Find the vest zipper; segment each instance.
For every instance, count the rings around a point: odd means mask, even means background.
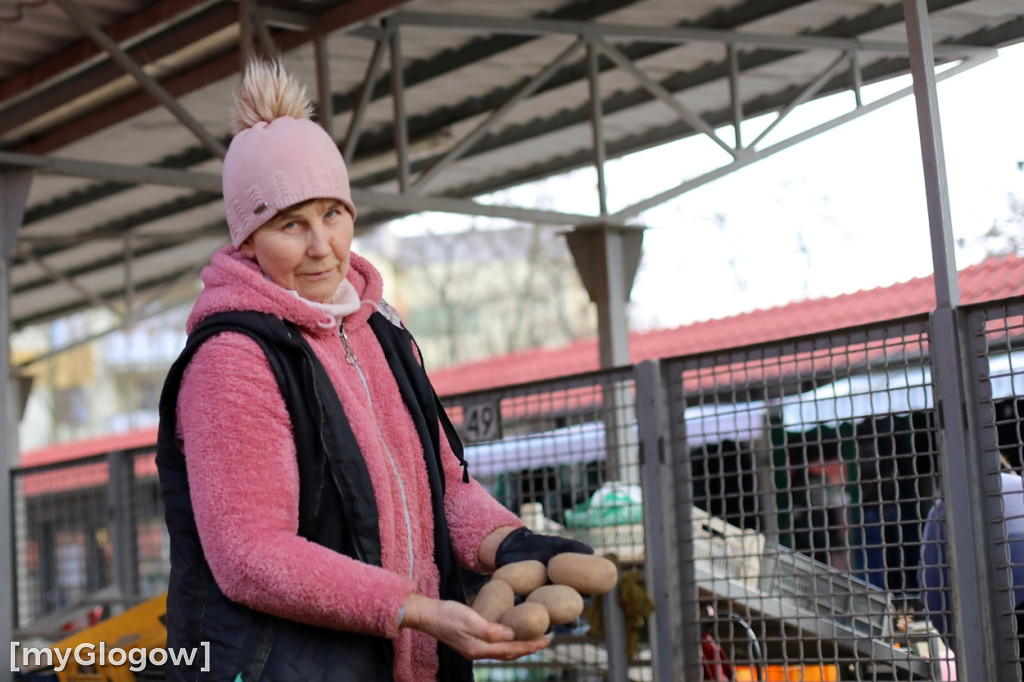
[[[402,503],[403,515],[406,526],[408,545],[409,573],[408,577],[413,579],[414,571],[414,551],[412,533],[412,525],[407,496],[403,480],[394,457],[378,425],[377,432],[378,439],[387,456],[397,483]],[[370,390],[365,376],[350,345],[343,321],[339,328],[340,335],[345,351],[345,360],[354,367],[360,380],[372,412],[376,416],[375,408]]]

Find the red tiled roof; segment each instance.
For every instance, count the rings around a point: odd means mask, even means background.
[[[927,276],[892,285],[829,298],[811,299],[763,310],[666,329],[631,333],[629,339],[632,362],[694,354],[784,339],[886,321],[931,312],[935,306],[933,276]],[[595,338],[552,349],[532,349],[431,371],[431,379],[439,395],[446,396],[503,386],[566,376],[600,369],[598,344]],[[989,259],[959,272],[961,302],[966,305],[1024,295],[1024,258],[1015,255]]]
[[[934,292],[932,276],[831,298],[814,299],[668,329],[632,333],[629,338],[632,362],[694,354],[784,339],[927,313],[934,309]],[[597,339],[588,339],[555,349],[532,349],[432,371],[431,379],[438,393],[443,396],[572,375],[600,369]],[[1024,257],[1009,256],[991,259],[960,271],[961,302],[968,304],[1024,296]],[[158,430],[152,427],[121,434],[65,443],[23,453],[20,464],[24,467],[72,460],[96,454],[155,445]]]
[[[72,469],[32,471],[31,467],[60,463],[69,463],[95,455],[142,448],[155,448],[157,437],[157,426],[122,433],[62,443],[22,453],[19,467],[30,469],[18,475],[21,493],[28,497],[54,494],[107,485],[109,477],[107,463],[103,461],[77,465]],[[153,455],[134,458],[134,474],[137,479],[154,477],[158,474]]]
[[[19,466],[29,467],[74,460],[98,454],[154,446],[157,439],[157,426],[143,429],[56,444],[22,453]]]

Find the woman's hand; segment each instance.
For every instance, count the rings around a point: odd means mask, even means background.
[[[413,594],[408,598],[404,617],[401,626],[416,629],[426,633],[451,647],[469,660],[489,659],[510,661],[546,648],[551,641],[545,636],[526,641],[515,641],[513,631],[506,626],[488,621],[469,607],[456,601],[434,599]]]

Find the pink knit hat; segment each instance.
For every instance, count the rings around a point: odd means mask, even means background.
[[[284,208],[312,199],[321,198],[336,199],[344,203],[354,218],[356,213],[351,197],[347,169],[337,146],[324,129],[309,119],[298,119],[285,116],[269,122],[260,122],[236,134],[230,144],[223,164],[222,183],[228,225],[233,245],[237,248],[258,228]]]

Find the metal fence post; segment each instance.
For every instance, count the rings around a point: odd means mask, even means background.
[[[676,554],[676,542],[674,520],[671,513],[674,509],[674,497],[671,485],[673,477],[665,474],[671,469],[671,458],[668,440],[666,396],[661,364],[656,360],[641,362],[635,369],[636,401],[641,464],[641,480],[644,494],[645,566],[647,587],[656,607],[649,625],[652,654],[653,680],[670,682],[675,679],[673,665],[673,643],[678,624],[672,622],[676,610],[671,606],[679,603],[679,583],[671,579],[668,557]]]
[[[989,525],[986,520],[985,489],[991,489],[982,460],[978,439],[975,363],[963,352],[970,347],[962,337],[966,320],[962,310],[940,307],[932,315],[932,359],[937,406],[942,425],[940,432],[940,454],[942,465],[942,493],[948,510],[945,519],[953,587],[954,618],[957,635],[957,679],[970,682],[985,680],[1008,679],[997,672],[1000,666],[994,645],[993,578]],[[993,475],[997,491],[999,482],[997,470]]]
[[[11,660],[11,648],[4,643],[13,641],[14,610],[12,606],[16,597],[13,582],[13,542],[14,534],[11,477],[11,469],[18,461],[18,426],[20,421],[19,404],[10,364],[10,264],[13,257],[17,233],[22,224],[25,206],[32,177],[29,171],[8,171],[0,175],[0,367],[2,371],[0,378],[0,521],[0,591],[0,647],[0,680],[11,678],[10,672],[15,661]]]
[[[968,404],[968,424],[973,448],[966,451],[970,461],[957,464],[966,470],[971,504],[969,516],[974,528],[967,550],[955,553],[957,568],[963,570],[963,562],[972,561],[979,579],[979,597],[983,602],[980,612],[982,628],[962,630],[972,650],[980,648],[986,652],[987,664],[997,672],[986,679],[1019,679],[1013,620],[1014,605],[1010,599],[1013,591],[1005,521],[995,409],[993,404],[986,317],[983,312],[971,314],[961,309],[957,318],[965,380],[972,390],[966,392],[974,397]],[[959,481],[951,476],[950,485],[944,484],[944,491]],[[960,645],[961,635],[958,629],[957,644],[967,649],[968,644]],[[962,590],[959,579],[953,586]]]
[[[135,501],[134,455],[130,452],[116,451],[108,454],[108,516],[110,532],[114,583],[122,598],[137,598],[140,592],[139,563]]]
[[[692,464],[686,444],[685,402],[682,373],[669,366],[664,370],[663,378],[667,399],[666,407],[670,440],[665,452],[672,453],[666,484],[672,492],[669,516],[674,527],[673,558],[676,567],[670,577],[675,587],[673,621],[675,625],[673,668],[675,680],[699,680],[703,677],[700,652],[701,626],[699,611],[700,605],[695,566],[693,514],[694,499]]]

